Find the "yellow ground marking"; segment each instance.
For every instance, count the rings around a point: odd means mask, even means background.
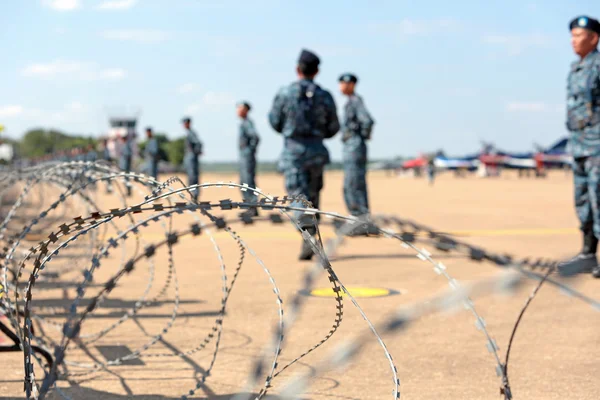
[[[534,228],[530,229],[493,229],[465,230],[445,231],[446,234],[473,237],[496,236],[533,236],[566,235],[577,234],[581,231],[575,228]],[[301,236],[299,233],[293,230],[280,231],[266,230],[256,230],[250,225],[250,230],[245,232],[239,229],[235,230],[244,238],[273,239],[288,239],[299,240]],[[143,238],[150,240],[159,240],[166,237],[162,232],[142,233]],[[228,238],[231,236],[226,232],[217,230],[213,228],[211,232],[215,238]],[[335,233],[326,228],[321,231],[321,235],[323,239],[328,239],[336,237]],[[24,239],[32,241],[39,241],[47,239],[47,236],[37,235],[27,235]],[[131,239],[135,236],[131,234]],[[179,231],[177,228],[173,231]]]
[[[383,288],[359,287],[345,287],[348,291],[353,297],[360,298],[367,298],[382,297],[389,296],[394,294],[398,294],[398,292],[389,289]],[[312,290],[309,295],[315,297],[335,297],[335,293],[331,287],[324,288],[317,288]],[[347,296],[343,291],[339,291],[343,298]]]

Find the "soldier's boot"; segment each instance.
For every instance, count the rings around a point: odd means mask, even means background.
[[[581,252],[571,259],[561,263],[558,266],[558,271],[561,275],[566,276],[573,275],[579,273],[593,273],[595,277],[600,277],[600,270],[597,259],[596,254],[598,243],[598,239],[594,236],[593,232],[586,232],[584,235],[584,244]]]
[[[303,238],[302,242],[301,251],[300,250],[299,260],[303,261],[307,261],[312,259],[314,253],[310,245]],[[313,238],[316,234],[316,228],[312,227],[310,227],[305,230],[310,234]]]

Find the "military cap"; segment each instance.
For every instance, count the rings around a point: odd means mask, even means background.
[[[242,101],[237,104],[237,106],[243,106],[247,108],[247,110],[251,110],[251,106],[248,102]]]
[[[191,118],[187,117],[183,117],[185,118],[182,118],[181,122],[183,123],[187,123],[191,122]]]
[[[600,35],[600,23],[598,20],[585,16],[579,16],[571,21],[569,26],[571,30],[578,27],[586,29],[594,32]]]
[[[298,62],[300,64],[304,64],[308,66],[318,66],[320,62],[320,60],[318,56],[310,51],[303,49],[299,57]]]
[[[350,73],[344,73],[346,74],[342,74],[339,78],[339,82],[351,82],[356,83],[358,80],[358,78],[354,75]]]

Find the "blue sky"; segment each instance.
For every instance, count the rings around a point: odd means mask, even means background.
[[[141,109],[140,128],[150,125],[174,138],[183,134],[179,121],[183,115],[192,115],[195,128],[205,145],[205,160],[236,160],[237,119],[233,104],[242,99],[252,102],[252,115],[262,139],[258,155],[261,160],[276,160],[283,141],[268,125],[266,116],[277,88],[295,79],[295,62],[302,47],[315,51],[323,60],[317,82],[334,93],[340,114],[345,100],[338,92],[337,77],[348,70],[359,76],[358,90],[376,121],[369,153],[373,159],[443,149],[455,155],[478,150],[482,139],[507,150],[524,151],[531,149],[534,141],[547,146],[565,134],[564,113],[566,79],[570,62],[575,59],[570,47],[568,25],[570,19],[581,14],[600,16],[597,0],[473,1],[303,0],[32,0],[3,2],[0,15],[1,75],[0,120],[7,136],[18,137],[31,127],[57,128],[72,133],[100,135],[107,130],[107,111]],[[340,136],[328,143],[333,159],[341,159]]]

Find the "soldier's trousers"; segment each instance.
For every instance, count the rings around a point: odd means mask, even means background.
[[[147,165],[148,173],[155,179],[157,179],[158,175],[158,162],[156,162],[152,160],[150,160]]]
[[[240,184],[247,184],[249,187],[256,188],[255,176],[256,172],[256,161],[254,155],[246,155],[241,157],[240,162]],[[244,190],[242,194],[244,202],[257,202],[257,197],[253,191],[249,190]]]
[[[312,202],[312,208],[319,208],[320,192],[323,187],[323,178],[324,166],[313,166],[308,168],[294,168],[296,167],[287,168],[284,172],[286,190],[289,196],[293,196],[304,195],[308,201]],[[293,214],[302,229],[314,226],[313,222],[312,215],[305,215],[301,212],[295,211]],[[298,207],[308,207],[301,202],[291,202],[291,206]],[[318,213],[316,218],[319,219]]]
[[[369,213],[369,208],[367,187],[366,178],[366,164],[367,160],[366,155],[362,151],[358,151],[353,154],[344,157],[344,185],[343,192],[346,205],[351,215],[357,216]]]
[[[186,170],[188,177],[188,186],[195,185],[199,183],[200,175],[200,167],[197,155],[192,158],[185,159],[186,163]],[[193,198],[197,200],[199,196],[199,188],[195,188],[197,189],[192,190]]]
[[[580,228],[584,234],[589,234],[593,232],[594,236],[600,239],[600,157],[585,157],[583,158],[575,158],[573,163],[574,181],[575,208],[580,222]]]
[[[132,157],[122,157],[119,161],[119,166],[123,171],[128,173],[131,172]],[[128,194],[131,194],[131,187],[130,178],[126,176],[125,180],[125,184],[127,191]]]

